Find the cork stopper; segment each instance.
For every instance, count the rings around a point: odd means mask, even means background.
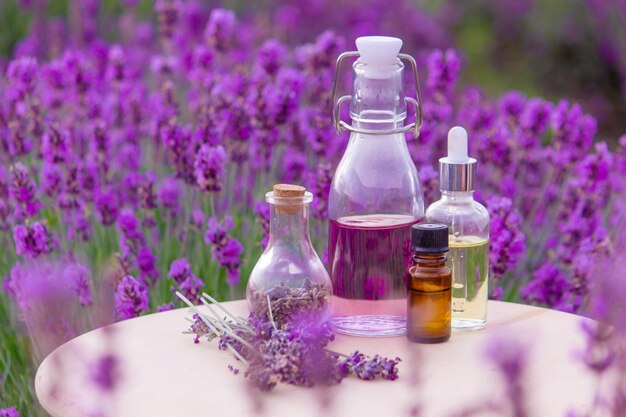
[[[306,190],[307,189],[299,185],[287,184],[277,184],[273,186],[274,196],[277,197],[303,197]]]
[[[298,185],[288,184],[277,184],[273,186],[273,196],[275,200],[276,211],[281,214],[297,214],[301,212],[304,200],[306,188]],[[288,200],[293,199],[292,202]]]

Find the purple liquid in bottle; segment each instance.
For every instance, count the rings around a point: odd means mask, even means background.
[[[334,296],[333,304],[334,314],[333,324],[337,331],[354,335],[371,335],[374,331],[378,336],[400,334],[405,330],[406,299],[406,286],[410,256],[410,227],[419,220],[407,215],[391,215],[385,214],[342,217],[337,220],[330,220],[329,244],[329,266]]]

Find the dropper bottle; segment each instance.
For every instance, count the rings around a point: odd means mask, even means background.
[[[453,283],[452,288],[452,330],[476,330],[485,326],[487,319],[488,284],[489,264],[489,215],[487,209],[473,198],[477,160],[468,156],[468,135],[464,128],[457,126],[451,129],[448,134],[448,156],[439,160],[441,199],[428,207],[425,216],[427,223],[442,223],[449,227],[449,246],[448,265],[452,270]]]

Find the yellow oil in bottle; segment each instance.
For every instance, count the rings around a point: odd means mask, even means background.
[[[475,236],[459,236],[449,235],[448,267],[452,269],[452,330],[475,330],[485,326],[487,317],[488,283],[489,269],[489,241],[483,237]]]

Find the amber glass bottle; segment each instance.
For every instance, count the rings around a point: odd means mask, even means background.
[[[451,291],[452,277],[451,270],[446,266],[448,247],[448,226],[439,224],[419,224],[412,226],[411,246],[413,252],[412,265],[409,271],[410,275],[407,310],[407,337],[412,341],[422,343],[438,343],[447,341],[450,337],[451,331]]]

